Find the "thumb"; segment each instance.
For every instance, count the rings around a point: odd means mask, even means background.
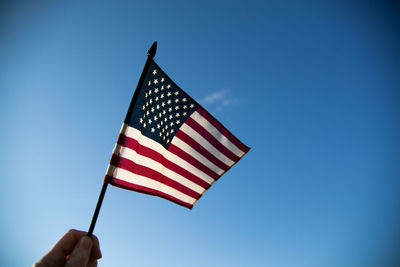
[[[79,241],[73,250],[67,262],[66,263],[65,267],[86,267],[90,258],[91,253],[91,249],[93,245],[92,239],[87,236],[83,236]]]

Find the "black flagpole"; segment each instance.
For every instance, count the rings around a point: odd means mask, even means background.
[[[137,98],[141,87],[145,78],[146,73],[151,61],[154,57],[157,49],[157,42],[154,42],[148,51],[147,55],[147,59],[138,83],[132,98],[128,111],[126,115],[125,122],[130,116]],[[98,217],[99,213],[104,197],[108,184],[108,183],[107,179],[104,179],[103,185],[101,190],[97,204],[94,212],[87,236],[91,237]]]

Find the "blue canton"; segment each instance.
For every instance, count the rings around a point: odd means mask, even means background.
[[[146,136],[161,144],[167,149],[172,139],[175,134],[190,115],[198,108],[198,104],[172,81],[158,66],[154,61],[152,61],[147,72],[134,107],[130,117],[126,119],[128,125],[139,130]]]

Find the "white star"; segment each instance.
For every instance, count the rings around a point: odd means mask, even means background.
[[[171,128],[174,124],[174,122],[171,122],[170,124]]]
[[[175,106],[175,110],[178,110],[179,108],[179,106]]]
[[[145,105],[143,105],[142,109],[144,112],[145,108]]]
[[[152,114],[153,113],[154,113],[155,110],[153,106],[151,109]]]
[[[185,112],[184,111],[183,116],[186,116],[187,114],[187,112]]]
[[[172,95],[171,94],[169,91],[167,94],[168,97]]]
[[[151,86],[151,81],[149,81],[148,84],[148,86]]]
[[[164,122],[168,121],[167,120],[167,118],[164,118]]]
[[[166,136],[169,136],[169,132],[168,133],[167,131]]]
[[[178,113],[177,112],[175,116],[178,117],[181,115]]]
[[[178,97],[176,100],[175,98],[175,103],[178,103],[179,101]]]
[[[171,106],[168,110],[170,113],[172,110]]]
[[[166,113],[166,111],[164,109],[162,113],[165,115]]]
[[[159,134],[160,138],[162,135],[161,131]]]
[[[150,112],[148,110],[146,113],[147,117],[148,116]]]
[[[183,109],[186,109],[187,107],[187,105],[185,105],[184,104]]]
[[[149,103],[152,104],[153,100],[151,99],[150,98]]]
[[[161,120],[160,124],[163,125],[163,121]]]
[[[149,104],[148,101],[147,103],[146,101],[146,108]]]
[[[159,116],[161,119],[161,113],[160,111]]]
[[[180,120],[178,120],[177,119],[176,124],[179,124],[180,122]]]
[[[155,101],[158,101],[159,99],[158,95],[155,99]]]
[[[191,103],[190,108],[193,108],[194,106],[194,104],[192,104]]]
[[[144,122],[143,127],[146,127],[146,123],[145,124]]]
[[[146,99],[148,97],[148,93],[146,93],[145,96]]]
[[[171,86],[169,83],[167,86],[168,90]]]
[[[152,122],[151,118],[150,120],[149,118],[148,123],[151,124]]]
[[[167,143],[169,143],[169,141],[171,140],[167,139]]]
[[[165,136],[163,136],[163,140],[165,140]]]
[[[185,102],[187,101],[186,98],[183,98],[182,101]]]
[[[148,93],[150,96],[152,94],[152,90],[150,89]]]
[[[160,128],[160,124],[157,124],[157,128],[159,129]]]
[[[157,121],[158,117],[157,119],[157,116],[155,116],[153,117],[154,121]]]
[[[153,71],[153,75],[157,74],[157,72],[155,68]]]
[[[153,83],[156,84],[158,83],[158,80],[156,79],[154,79]]]
[[[164,77],[162,77],[161,80],[161,82],[164,82]]]
[[[156,130],[153,128],[151,128],[151,131],[154,132]]]
[[[179,93],[177,90],[175,93],[176,96],[180,94]]]
[[[157,88],[155,88],[154,92],[157,93],[159,92],[159,89]]]
[[[172,119],[173,116],[171,115],[169,115],[169,119]]]
[[[164,94],[161,94],[160,98],[163,99],[164,98]]]
[[[172,134],[174,131],[172,128],[170,132]]]
[[[163,108],[165,106],[165,102],[162,102],[161,106],[162,105]]]
[[[171,104],[171,100],[170,99],[166,102],[169,104]]]
[[[160,107],[158,104],[156,107],[157,111]]]
[[[143,119],[141,117],[140,119],[140,123],[143,123]]]
[[[167,126],[166,124],[165,129],[168,129],[168,125]]]
[[[164,86],[161,86],[161,90],[164,90]]]

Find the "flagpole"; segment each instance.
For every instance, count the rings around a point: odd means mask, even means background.
[[[134,93],[128,110],[126,115],[125,122],[130,116],[132,111],[139,93],[141,87],[144,81],[147,72],[146,70],[148,69],[152,59],[153,59],[156,53],[157,47],[157,42],[154,42],[148,51],[147,56],[146,62],[140,77],[136,88]],[[104,197],[108,184],[108,183],[107,179],[104,179],[103,185],[100,194],[92,219],[87,235],[89,237],[91,237],[98,217],[99,213]]]

